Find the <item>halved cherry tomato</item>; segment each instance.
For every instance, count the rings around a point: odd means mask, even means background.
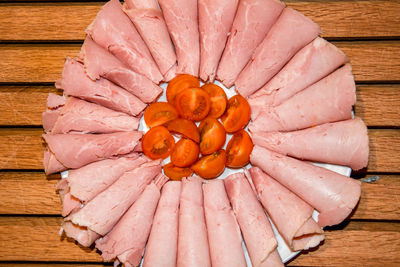
[[[248,164],[250,159],[250,155],[253,149],[253,143],[249,135],[246,131],[242,129],[234,134],[231,139],[228,143],[226,148],[227,156],[226,166],[234,168],[239,168],[244,166]]]
[[[170,132],[177,133],[182,135],[187,138],[191,139],[199,144],[200,140],[200,135],[197,128],[196,124],[192,121],[184,119],[178,118],[167,123],[167,127]]]
[[[175,166],[182,167],[186,167],[192,165],[198,159],[199,153],[199,148],[198,144],[193,141],[189,139],[180,139],[176,144],[171,154],[171,161]]]
[[[144,154],[148,157],[152,159],[167,158],[173,150],[175,144],[175,140],[168,130],[163,126],[157,126],[152,128],[143,136],[142,141],[142,147]]]
[[[204,84],[201,88],[207,92],[209,94],[211,102],[211,108],[208,116],[214,118],[218,118],[224,114],[227,104],[227,97],[223,89],[219,86],[215,84]]]
[[[154,103],[147,107],[144,113],[144,118],[145,122],[149,128],[165,124],[167,122],[175,119],[178,118],[178,113],[174,106],[166,102],[156,102],[158,103]]]
[[[228,133],[233,133],[245,127],[250,119],[250,107],[246,99],[239,95],[235,95],[228,100],[228,105],[226,110],[224,114],[222,115],[221,120],[225,128]]]
[[[214,178],[218,176],[223,172],[225,168],[226,157],[226,153],[223,149],[218,151],[214,153],[201,158],[191,167],[194,172],[198,175],[203,178],[209,179],[210,178]]]
[[[198,87],[200,86],[200,82],[198,78],[194,76],[187,74],[180,74],[171,80],[168,85],[166,90],[166,94],[167,100],[170,104],[175,105],[175,99],[177,95],[185,89],[190,88]]]
[[[225,143],[226,139],[226,133],[224,128],[222,124],[215,118],[208,117],[202,121],[199,126],[200,138],[200,152],[204,155],[210,154],[222,148]]]
[[[210,110],[211,103],[210,98],[207,92],[200,88],[190,88],[184,90],[176,96],[175,103],[176,109],[177,107],[178,112],[183,118],[188,119],[194,121],[199,121],[205,118],[208,114]]]
[[[164,174],[168,177],[173,180],[181,180],[182,178],[191,176],[193,174],[193,170],[189,168],[182,168],[174,166],[171,162],[163,166]]]

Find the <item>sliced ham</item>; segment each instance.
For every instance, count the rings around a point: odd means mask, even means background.
[[[163,79],[162,75],[154,61],[149,50],[134,26],[122,9],[121,3],[117,0],[112,0],[107,2],[98,13],[94,21],[90,24],[86,30],[86,33],[98,44],[109,51],[128,66],[134,71],[145,76],[157,84]]]
[[[330,74],[339,67],[349,61],[344,53],[334,45],[319,37],[317,37],[314,41],[309,44],[299,51],[278,74],[273,77],[267,84],[250,96],[249,102],[252,107],[252,113],[256,106],[262,107],[267,106],[275,106],[279,105],[298,92],[311,85]],[[255,114],[252,116],[256,116],[259,114]]]
[[[75,197],[71,195],[66,179],[62,179],[57,183],[56,187],[56,191],[57,190],[60,196],[62,204],[62,213],[61,211],[62,216],[68,216],[70,213],[75,212],[80,209],[81,205],[81,204],[80,200]]]
[[[200,58],[200,51],[199,38],[198,23],[197,0],[159,0],[159,1],[170,35],[175,46],[178,65],[177,66],[176,73],[181,74],[183,73],[190,74],[197,77],[199,72]]]
[[[166,183],[163,187],[160,198],[154,218],[149,238],[147,245],[143,263],[143,267],[157,267],[161,266],[166,267],[176,267],[178,235],[178,227],[179,203],[181,187],[181,181],[171,181]]]
[[[291,249],[295,251],[300,250],[305,250],[317,246],[324,238],[323,229],[312,219],[313,208],[296,195],[256,167],[250,169],[251,177],[259,198],[274,224],[279,232]]]
[[[199,266],[204,267],[211,266],[210,254],[209,249],[203,202],[202,179],[193,175],[192,177],[182,179],[182,187],[180,197],[179,225],[178,238],[177,267],[182,267],[186,266],[188,267]]]
[[[235,173],[224,179],[226,191],[242,233],[251,261],[252,265],[256,267],[261,266],[267,266],[266,261],[274,250],[277,248],[277,243],[272,228],[264,211],[249,183],[243,173]]]
[[[67,57],[64,67],[61,80],[56,81],[56,88],[64,90],[65,94],[77,97],[106,107],[114,110],[123,112],[133,116],[137,116],[143,111],[146,106],[142,101],[127,91],[111,82],[103,78],[96,81],[91,80],[86,74],[83,65],[75,60]]]
[[[235,88],[239,93],[245,97],[249,96],[268,82],[274,75],[278,73],[285,64],[302,48],[311,42],[319,35],[321,31],[318,25],[301,13],[290,8],[285,8],[281,15],[262,42],[255,51],[250,61],[240,74],[235,82]]]
[[[156,0],[126,0],[124,4],[123,9],[134,24],[150,51],[161,72],[165,77],[168,72],[173,69],[177,61],[175,53],[164,18]]]
[[[60,113],[59,109],[65,105],[66,100],[64,96],[57,95],[50,92],[47,98],[47,107],[46,111],[42,113],[42,121],[43,127],[46,133],[51,132],[55,124]]]
[[[80,244],[85,247],[90,247],[99,237],[100,239],[100,235],[86,227],[81,227],[72,223],[72,222],[68,221],[64,221],[61,228],[61,231],[65,233],[67,237],[72,238],[78,242]]]
[[[141,195],[108,234],[96,242],[96,248],[101,251],[102,260],[109,261],[115,259],[126,266],[139,266],[144,250],[152,225],[154,215],[160,196],[160,189],[168,179],[164,174],[160,174],[155,180],[146,187]]]
[[[279,154],[257,146],[255,146],[252,151],[250,160],[253,165],[257,166],[280,183],[311,205],[320,213],[318,219],[318,223],[321,227],[338,224],[347,218],[359,201],[361,190],[361,183],[356,180],[318,166]]]
[[[296,158],[314,161],[348,166],[355,170],[358,170],[367,166],[369,153],[369,144],[367,128],[363,121],[357,117],[354,119],[333,123],[329,123],[306,129],[292,132],[256,132],[251,134],[253,143],[284,155],[288,155]]]
[[[295,95],[277,107],[268,107],[257,116],[249,126],[250,132],[258,132],[263,131],[267,132],[276,131],[290,131],[302,129],[326,123],[350,119],[351,115],[352,107],[355,103],[356,99],[354,78],[351,72],[351,66],[347,64],[336,71],[313,85]]]
[[[49,93],[46,104],[48,109],[56,109],[65,105],[66,100],[64,96],[51,93]]]
[[[277,0],[240,0],[227,43],[217,70],[217,78],[228,88],[233,85],[239,74],[249,61],[255,49],[262,41],[278,18],[285,6],[284,3]]]
[[[200,43],[200,78],[204,81],[214,82],[217,70],[218,64],[222,55],[228,37],[230,32],[238,4],[239,0],[199,0],[198,3],[199,23]]]
[[[212,265],[213,267],[236,266],[246,266],[246,262],[243,251],[242,244],[242,240],[240,230],[226,193],[223,180],[212,180],[203,185],[204,203],[205,214]]]
[[[45,134],[42,136],[46,143],[48,148],[48,155],[44,157],[44,166],[47,175],[53,173],[54,167],[59,165],[59,163],[67,168],[79,168],[90,163],[115,156],[124,155],[133,152],[138,142],[144,133],[135,131],[133,132],[121,132],[109,134],[103,134],[99,135],[93,134]],[[54,164],[53,161],[59,162]]]

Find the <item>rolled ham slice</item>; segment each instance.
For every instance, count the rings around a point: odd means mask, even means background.
[[[239,0],[198,0],[199,23],[200,43],[200,78],[204,81],[214,82],[219,61],[222,55],[228,36],[230,32],[238,4]]]
[[[255,106],[276,106],[282,103],[298,92],[311,85],[330,74],[339,67],[349,61],[347,57],[339,48],[318,36],[315,40],[306,46],[297,53],[278,74],[273,77],[267,84],[250,96],[249,102],[253,111]],[[258,114],[252,115],[257,116]]]
[[[99,135],[93,134],[45,134],[42,136],[46,143],[48,148],[48,155],[44,157],[44,165],[46,174],[54,173],[54,170],[60,165],[65,167],[65,169],[70,168],[77,169],[90,163],[115,156],[124,155],[134,151],[137,144],[142,137],[142,132],[132,131],[134,132],[121,132],[109,134],[103,134]]]
[[[281,15],[260,45],[258,46],[247,65],[240,74],[235,82],[235,88],[242,96],[247,97],[267,83],[274,75],[278,73],[285,64],[302,48],[311,42],[319,35],[321,31],[318,25],[308,18],[299,12],[291,8],[285,8]]]
[[[254,146],[250,159],[252,164],[259,167],[266,173],[297,195],[313,207],[320,213],[318,217],[318,223],[321,227],[338,224],[348,217],[359,201],[361,190],[361,183],[356,180],[318,166],[279,154],[257,146]]]
[[[317,246],[324,238],[323,229],[312,219],[313,208],[296,195],[293,193],[256,167],[250,169],[251,177],[259,198],[274,224],[291,249],[295,251],[300,250],[305,250]]]
[[[146,106],[141,100],[127,91],[111,82],[103,78],[96,81],[91,80],[86,74],[83,65],[75,60],[67,57],[64,67],[61,80],[56,81],[56,88],[64,90],[65,94],[83,99],[106,107],[114,110],[123,112],[133,116],[137,116],[143,111]]]
[[[71,213],[76,211],[80,209],[81,205],[81,204],[80,200],[75,197],[71,195],[66,179],[62,179],[57,183],[56,187],[56,191],[57,190],[60,196],[62,204],[62,211],[61,213],[63,217],[67,216]]]
[[[153,59],[149,50],[134,26],[122,9],[121,3],[117,0],[112,0],[107,2],[98,13],[94,21],[90,24],[86,30],[86,33],[98,44],[109,51],[134,71],[145,76],[157,84],[163,79],[162,75]]]
[[[253,266],[268,266],[267,261],[271,254],[277,247],[277,243],[272,228],[264,211],[249,183],[243,173],[235,173],[224,179],[225,188],[240,228]]]
[[[153,223],[147,245],[143,263],[143,267],[157,267],[161,266],[166,267],[176,267],[178,236],[178,219],[179,203],[181,187],[181,181],[170,181],[165,184],[162,189],[161,195],[154,218]]]
[[[257,116],[249,126],[250,132],[258,132],[263,131],[267,132],[276,131],[291,131],[298,130],[326,123],[350,119],[351,117],[352,106],[355,104],[356,96],[355,92],[356,88],[350,65],[347,64],[336,71],[313,85],[295,95],[277,107],[268,107]]]
[[[60,113],[60,108],[64,106],[66,101],[65,97],[51,93],[49,93],[47,100],[47,107],[46,111],[42,113],[42,121],[43,127],[46,133],[51,132],[57,120]]]
[[[246,262],[243,251],[242,244],[242,240],[240,230],[226,193],[223,180],[212,180],[203,185],[204,203],[205,214],[212,265],[213,267],[236,266],[246,266]]]
[[[64,221],[61,228],[61,232],[65,232],[66,236],[75,240],[80,244],[85,247],[90,247],[99,237],[100,239],[100,235],[86,227],[81,227],[72,223],[72,222],[68,221]]]
[[[177,267],[185,267],[200,266],[204,267],[211,266],[210,254],[209,249],[203,202],[202,179],[193,175],[192,177],[182,179],[182,187],[180,197],[179,225],[178,238]]]
[[[125,266],[139,266],[144,250],[152,225],[154,215],[160,196],[160,189],[168,179],[164,174],[160,174],[155,180],[147,186],[141,195],[109,233],[101,239],[96,242],[96,248],[100,250],[103,260],[108,261],[116,259]]]
[[[125,12],[134,24],[150,51],[161,72],[165,77],[167,73],[173,69],[177,61],[175,53],[164,18],[156,0],[126,0],[123,7],[124,12]],[[168,78],[164,80],[168,80]]]
[[[199,32],[198,27],[198,23],[197,0],[159,0],[160,5],[171,37],[175,47],[178,65],[175,73],[179,74],[186,73],[197,77],[199,72],[200,58]]]
[[[367,128],[363,121],[357,117],[354,119],[333,123],[329,123],[298,131],[290,132],[256,132],[251,134],[253,143],[281,154],[307,160],[348,166],[355,170],[358,170],[367,166],[369,154],[369,144]]]

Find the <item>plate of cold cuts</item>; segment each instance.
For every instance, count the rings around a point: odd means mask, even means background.
[[[43,118],[45,148],[44,167],[46,174],[62,173],[57,188],[61,198],[63,222],[59,232],[81,246],[96,249],[104,261],[126,266],[282,266],[302,251],[323,246],[325,227],[339,224],[350,216],[359,201],[361,190],[360,182],[350,177],[351,171],[365,169],[368,164],[369,149],[367,128],[362,120],[353,114],[352,108],[356,100],[356,87],[349,58],[342,51],[321,37],[321,29],[317,24],[297,11],[276,0],[127,0],[123,3],[112,0],[105,4],[85,31],[87,35],[79,54],[66,59],[60,79],[55,82],[60,94],[49,94]],[[206,84],[214,84],[223,91],[226,102],[221,114],[212,119],[225,133],[217,152],[203,153],[203,137],[212,127],[206,127],[204,121],[210,118],[216,96],[202,89]],[[181,139],[188,139],[186,122],[196,129],[199,141],[187,141],[201,147],[192,166],[178,166],[173,159]],[[233,150],[231,144],[239,131],[245,132],[251,143],[244,161],[232,167],[232,159],[243,150]],[[220,170],[209,160],[222,154],[227,155]],[[243,122],[243,116],[249,116],[237,130],[229,130],[235,120]],[[171,106],[174,111],[150,108],[156,104],[160,107]],[[249,109],[245,110],[232,99],[240,99]],[[196,83],[182,82],[183,75]],[[207,95],[208,102],[202,102],[200,95]],[[146,116],[153,113],[150,124]],[[211,176],[203,175],[204,168]]]

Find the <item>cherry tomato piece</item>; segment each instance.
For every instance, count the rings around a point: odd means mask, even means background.
[[[165,124],[167,122],[175,119],[178,118],[178,113],[174,106],[166,102],[159,102],[151,104],[147,107],[144,113],[144,118],[146,125],[150,128],[161,125]]]
[[[229,142],[228,142],[226,150],[227,156],[226,166],[233,168],[239,168],[244,166],[248,164],[250,159],[250,155],[253,149],[253,143],[248,133],[244,130],[240,130],[234,134]]]
[[[223,172],[225,168],[226,157],[226,153],[224,150],[220,150],[212,154],[205,156],[201,158],[191,167],[194,172],[201,177],[207,179],[214,178],[218,176]]]
[[[200,86],[200,82],[198,78],[194,76],[187,74],[181,74],[179,75],[178,75],[169,82],[166,90],[166,94],[167,100],[170,104],[175,105],[175,99],[177,95],[185,89],[198,87]]]
[[[226,133],[224,128],[222,124],[215,118],[208,117],[202,121],[199,126],[200,138],[200,152],[204,155],[210,154],[217,151],[222,148],[225,143],[226,139]]]
[[[219,86],[215,84],[204,84],[201,88],[207,92],[209,94],[211,102],[211,108],[208,116],[214,118],[218,118],[224,114],[227,104],[227,97],[223,89]]]
[[[171,161],[175,166],[182,167],[187,167],[193,164],[193,163],[197,161],[199,154],[199,148],[198,144],[193,141],[189,139],[180,139],[176,144],[171,154]]]
[[[222,124],[224,125],[225,129],[228,133],[233,133],[245,127],[250,119],[250,107],[246,99],[239,95],[235,95],[228,100],[227,108],[225,112],[221,118]]]
[[[167,128],[170,132],[177,133],[198,143],[200,142],[200,135],[197,128],[196,124],[192,121],[184,119],[179,118],[169,122],[166,124]]]
[[[142,141],[142,148],[145,155],[150,158],[153,159],[167,158],[173,150],[175,144],[175,140],[168,130],[163,126],[157,126],[152,128],[143,136]]]
[[[173,180],[179,180],[179,182],[182,178],[191,176],[193,174],[193,170],[189,168],[182,168],[174,166],[171,162],[163,166],[164,174],[168,177]]]
[[[178,112],[183,118],[194,121],[199,121],[205,118],[208,114],[210,110],[211,103],[210,98],[207,92],[200,88],[190,88],[184,90],[176,97],[175,101],[175,105]]]

